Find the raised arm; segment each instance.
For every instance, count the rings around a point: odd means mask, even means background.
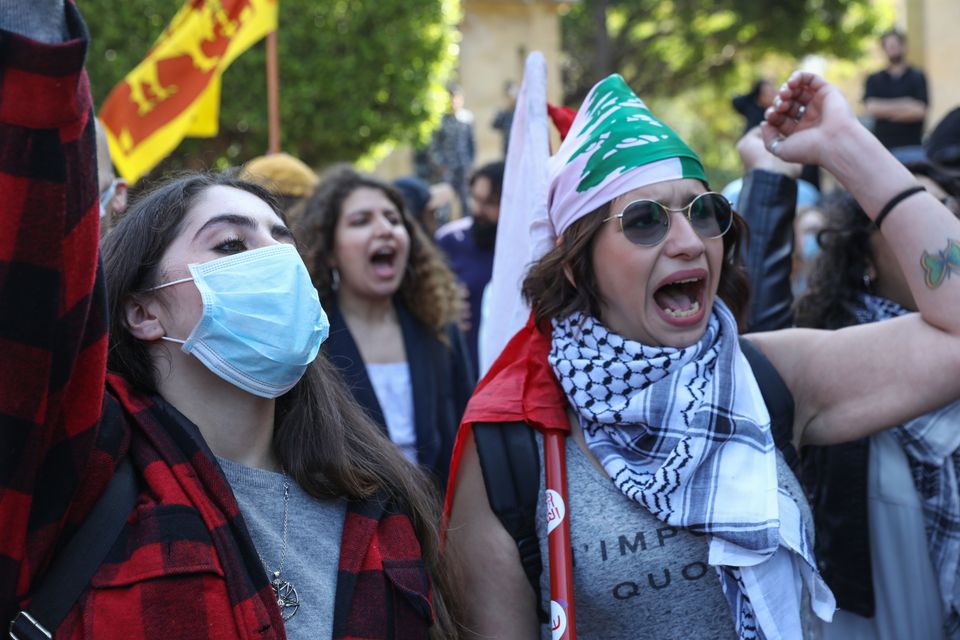
[[[0,624],[5,625],[37,574],[45,569],[70,511],[75,518],[94,496],[85,495],[86,504],[78,506],[77,489],[84,483],[102,404],[106,358],[105,297],[97,278],[98,198],[91,101],[83,64],[87,41],[86,30],[73,4],[61,1],[11,2],[0,2],[0,263]]]
[[[797,192],[797,181],[802,165],[784,162],[766,149],[758,127],[747,132],[738,143],[737,147],[745,173],[737,209],[747,222],[749,229],[749,241],[743,252],[744,262],[751,288],[750,306],[747,321],[747,331],[767,331],[792,327],[793,323],[793,296],[791,284]]]
[[[879,228],[897,258],[920,313],[889,321],[831,332],[796,330],[758,334],[753,338],[780,371],[797,401],[797,436],[802,444],[822,444],[852,439],[892,426],[960,398],[960,221],[934,197],[922,191],[906,195],[918,185],[911,174],[857,120],[837,89],[813,74],[797,73],[783,86],[776,104],[769,111],[762,131],[766,144],[780,157],[789,161],[822,164],[855,196],[866,213],[875,220],[884,209],[888,211]]]

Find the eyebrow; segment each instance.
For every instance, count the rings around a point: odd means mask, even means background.
[[[385,214],[396,214],[400,215],[400,211],[396,206],[392,204],[388,207],[379,207],[375,206],[371,207],[363,207],[343,212],[342,216],[347,217],[360,214],[371,215],[379,212]]]
[[[257,228],[258,224],[253,218],[244,215],[227,213],[215,216],[206,221],[195,234],[194,239],[198,238],[204,231],[218,224],[225,224],[238,226],[253,230]],[[293,233],[289,228],[281,224],[276,224],[270,227],[271,236],[276,237],[293,238]]]

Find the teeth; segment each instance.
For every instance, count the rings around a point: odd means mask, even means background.
[[[675,281],[669,284],[682,284],[698,282],[702,279],[696,277],[692,278]]]
[[[667,308],[662,309],[670,316],[676,318],[684,318],[696,315],[700,309],[700,305],[699,301],[693,301],[689,309],[683,310],[674,310]]]

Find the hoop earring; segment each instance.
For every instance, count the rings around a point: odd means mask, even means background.
[[[340,286],[340,275],[338,270],[336,267],[332,267],[330,272],[331,282],[331,291],[337,291]]]

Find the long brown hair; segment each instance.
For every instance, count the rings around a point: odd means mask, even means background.
[[[307,492],[315,497],[340,496],[360,500],[382,495],[409,509],[413,526],[421,545],[424,561],[434,584],[433,599],[436,620],[431,633],[436,638],[458,637],[452,613],[452,588],[439,560],[439,498],[426,474],[408,462],[361,409],[322,352],[293,389],[276,400],[273,449],[284,470]],[[167,248],[179,234],[186,215],[200,194],[211,186],[224,186],[244,190],[264,200],[283,218],[271,196],[260,186],[221,174],[190,174],[168,181],[140,198],[102,244],[102,253],[108,292],[110,328],[108,368],[119,374],[140,391],[148,394],[157,393],[157,372],[146,345],[129,333],[123,304],[133,296],[142,295],[158,283],[160,262]]]
[[[322,300],[335,296],[331,267],[328,260],[334,254],[335,230],[342,212],[343,202],[357,189],[365,187],[381,191],[399,211],[405,228],[410,237],[409,261],[397,293],[407,309],[443,342],[447,340],[446,327],[452,323],[459,323],[465,315],[462,297],[452,272],[446,264],[439,251],[418,224],[409,216],[400,192],[388,184],[374,177],[357,172],[350,165],[338,165],[328,171],[307,203],[294,232],[302,246],[302,254]]]
[[[537,326],[543,328],[553,319],[567,316],[576,311],[599,318],[602,303],[592,261],[596,237],[608,215],[609,207],[609,202],[570,225],[560,237],[560,242],[532,266],[523,283],[522,294],[534,311]],[[723,237],[724,254],[717,294],[730,308],[739,325],[742,325],[749,297],[749,284],[742,262],[740,249],[742,238],[746,237],[746,222],[734,212],[732,226]],[[576,287],[567,279],[564,268],[569,268]]]

